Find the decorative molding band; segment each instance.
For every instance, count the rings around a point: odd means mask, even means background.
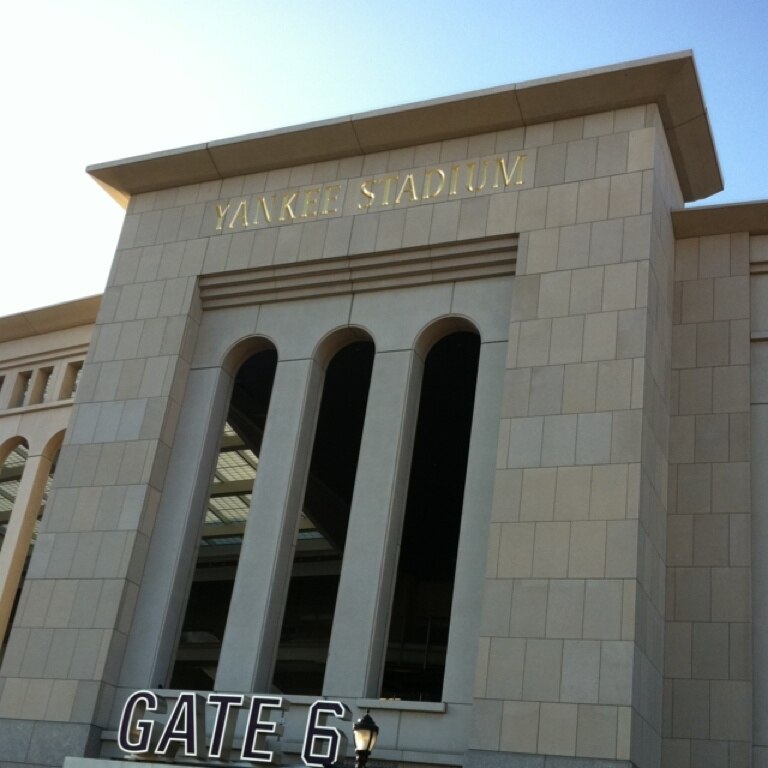
[[[322,260],[316,260],[209,275],[200,278],[199,285],[202,308],[206,310],[401,288],[449,282],[515,275],[518,235],[504,236],[463,241],[417,248],[395,250]]]
[[[11,357],[0,357],[0,369],[4,372],[13,371],[31,366],[55,365],[63,361],[74,362],[85,359],[89,348],[89,344],[79,344],[59,348],[57,349],[18,355]]]

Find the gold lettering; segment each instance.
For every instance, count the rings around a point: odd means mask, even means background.
[[[338,213],[338,208],[336,207],[341,190],[341,184],[329,184],[324,188],[323,203],[321,213],[322,215],[326,215]],[[333,208],[329,207],[333,204]]]
[[[217,220],[216,231],[222,231],[224,219],[230,207],[230,204],[227,204],[225,208],[220,204],[216,205]]]
[[[422,199],[434,198],[438,197],[443,190],[445,185],[446,174],[441,168],[431,168],[426,171],[425,176],[424,185],[422,193]],[[439,179],[437,187],[433,192],[431,189],[432,179],[434,175],[438,175]]]
[[[373,179],[361,182],[360,189],[362,193],[366,198],[366,200],[358,204],[358,210],[364,210],[369,209],[375,200],[375,194],[372,188],[373,186]]]
[[[304,198],[302,208],[301,218],[314,217],[318,215],[320,187],[316,187],[305,190],[303,194]]]
[[[395,183],[399,178],[399,174],[391,174],[379,179],[375,179],[375,183],[384,183],[384,195],[380,205],[385,206],[391,205],[389,198],[393,180]]]
[[[467,175],[467,190],[470,192],[477,192],[481,191],[485,188],[487,180],[487,174],[489,161],[484,159],[482,166],[482,173],[480,181],[478,185],[474,187],[474,181],[475,169],[477,166],[477,162],[467,163],[468,172]]]
[[[477,162],[470,162],[466,164],[467,166],[467,178],[466,185],[467,191],[471,192],[475,191],[473,186],[475,169],[477,166]]]
[[[285,221],[286,213],[287,213],[291,220],[295,220],[296,216],[294,211],[291,207],[298,195],[298,192],[290,192],[283,195],[280,214],[278,220],[279,222]]]
[[[493,188],[498,188],[500,184],[500,175],[503,175],[505,187],[509,185],[514,177],[514,184],[518,186],[524,184],[524,175],[525,163],[527,156],[523,154],[515,156],[515,160],[511,170],[507,173],[505,158],[501,157],[496,160],[497,166]]]
[[[457,195],[457,189],[458,175],[460,168],[457,164],[451,167],[449,194],[450,195]]]
[[[252,222],[253,226],[258,224],[259,212],[259,208],[263,213],[266,223],[271,223],[272,219],[270,210],[265,196],[263,194],[257,198],[256,205],[256,210]],[[274,202],[274,195],[271,196]]]
[[[413,173],[408,173],[405,178],[395,199],[395,204],[399,205],[404,194],[407,190],[412,202],[420,200],[416,191]]]
[[[233,229],[238,222],[238,218],[241,226],[246,227],[248,226],[247,211],[247,204],[245,200],[241,200],[235,213],[229,223],[228,228]]]

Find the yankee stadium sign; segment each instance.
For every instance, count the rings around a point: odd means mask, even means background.
[[[118,748],[129,757],[156,760],[188,759],[217,761],[243,761],[253,763],[273,763],[276,759],[276,752],[267,748],[266,738],[281,735],[281,725],[271,718],[277,713],[286,710],[289,705],[279,696],[226,693],[210,693],[206,696],[193,692],[181,692],[168,697],[149,690],[140,690],[131,694],[123,707],[117,737]],[[309,706],[301,754],[302,762],[311,768],[326,768],[336,762],[345,751],[346,739],[342,732],[325,722],[329,718],[348,720],[350,709],[341,701],[319,700]],[[247,722],[239,750],[233,746],[234,733],[240,710],[247,710]],[[213,721],[210,737],[206,739],[205,708],[209,706]],[[151,714],[164,714],[171,699],[175,699],[165,722],[153,718]]]

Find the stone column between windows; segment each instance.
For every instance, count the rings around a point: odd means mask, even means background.
[[[232,376],[218,368],[204,368],[190,372],[163,495],[153,532],[141,589],[121,672],[120,686],[131,690],[168,684],[186,604],[189,584],[193,575],[204,516],[203,510],[209,494],[210,482],[221,440],[221,432],[232,387]]]
[[[254,486],[248,524],[246,528],[214,688],[225,691],[269,690],[284,605],[290,578],[298,519],[305,488],[324,372],[319,364],[311,359],[281,361],[277,366],[256,480]]]
[[[406,499],[423,367],[423,362],[412,349],[377,353],[374,361],[345,549],[351,556],[344,556],[322,693],[327,696],[350,697],[378,697],[397,565],[397,553]]]
[[[487,558],[488,532],[491,511],[507,345],[507,341],[481,344],[473,412],[458,552],[452,601],[450,627],[443,687],[443,702],[472,704],[477,648],[477,630],[482,616],[480,596],[484,588],[485,574],[477,565]]]
[[[16,593],[34,529],[36,519],[41,506],[52,462],[51,457],[44,454],[35,455],[30,453],[25,464],[0,554],[0,633],[4,633],[12,610]]]

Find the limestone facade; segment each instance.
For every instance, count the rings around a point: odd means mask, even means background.
[[[766,593],[768,419],[764,343],[768,336],[768,203],[684,209],[723,186],[692,58],[677,55],[309,126],[97,166],[89,171],[128,206],[120,241],[95,323],[43,332],[21,331],[0,346],[0,463],[22,437],[37,460],[27,467],[0,558],[4,564],[12,525],[39,509],[40,481],[71,415],[0,672],[0,762],[85,768],[122,756],[116,736],[123,703],[136,690],[167,691],[193,576],[203,514],[235,376],[246,357],[268,346],[277,350],[275,378],[214,686],[215,691],[269,694],[325,370],[337,349],[362,336],[373,341],[375,353],[321,697],[342,700],[356,716],[369,709],[382,729],[374,760],[401,765],[655,768],[768,767],[768,619]],[[382,699],[380,685],[422,379],[427,355],[438,340],[459,329],[479,335],[480,349],[441,699],[435,702]],[[17,402],[19,374],[51,368],[56,383],[88,349],[75,397],[48,403]],[[298,763],[307,710],[316,697],[291,693],[278,745],[285,764]]]

